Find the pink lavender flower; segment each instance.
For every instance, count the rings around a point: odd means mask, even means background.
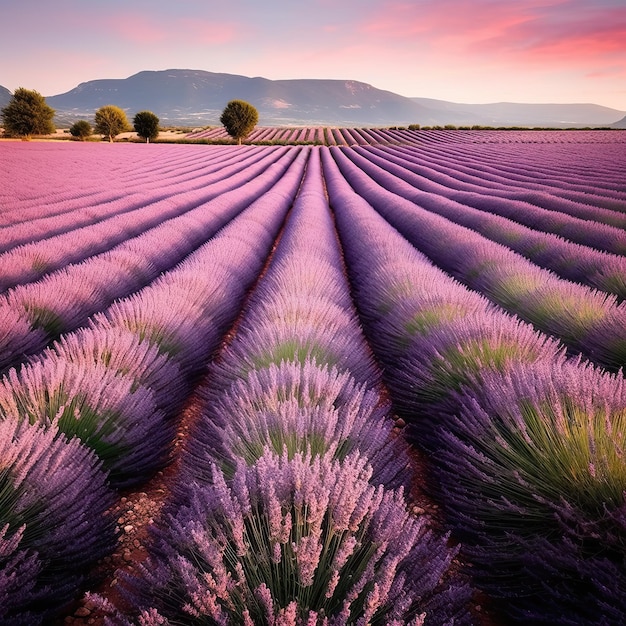
[[[0,424],[0,622],[5,623],[28,624],[48,623],[68,601],[77,597],[81,586],[88,580],[90,567],[115,548],[114,520],[106,511],[115,498],[107,486],[106,475],[94,454],[76,439],[68,442],[53,426],[47,429],[21,422],[9,415]]]
[[[118,328],[112,329],[95,327],[81,330],[64,335],[54,344],[49,352],[51,357],[73,362],[101,364],[111,371],[123,376],[132,378],[137,385],[149,388],[154,393],[156,406],[167,415],[173,415],[185,398],[188,390],[179,367],[175,361],[160,353],[157,347],[148,341],[142,341],[135,333]]]
[[[131,484],[141,480],[152,473],[166,461],[173,436],[173,426],[155,406],[153,394],[149,389],[138,385],[131,377],[118,374],[104,364],[89,359],[69,361],[48,354],[47,358],[24,365],[19,372],[13,369],[0,382],[0,418],[11,418],[57,428],[68,437],[77,437],[86,445],[94,449],[110,473],[110,478],[116,485]]]
[[[279,454],[285,445],[289,454],[309,451],[312,455],[328,453],[340,458],[357,449],[367,456],[374,469],[376,480],[388,485],[408,484],[411,475],[405,441],[392,435],[393,422],[389,415],[389,407],[375,390],[357,384],[350,374],[333,367],[321,367],[308,360],[304,364],[287,362],[250,372],[247,379],[236,381],[222,393],[213,384],[207,385],[203,394],[207,402],[200,421],[187,446],[185,470],[199,480],[207,480],[212,462],[218,462],[232,471],[240,457],[252,465],[269,445]]]
[[[427,613],[440,592],[445,594],[449,605],[439,616],[432,614],[432,623],[447,623],[444,614],[463,613],[462,605],[467,601],[467,588],[446,574],[455,553],[424,530],[421,524],[407,513],[403,494],[370,485],[371,468],[355,453],[338,462],[327,457],[288,456],[265,453],[253,467],[238,466],[237,472],[245,475],[246,479],[232,482],[227,493],[216,473],[213,484],[189,484],[187,498],[181,498],[158,527],[152,556],[138,578],[127,581],[127,593],[138,610],[152,606],[171,620],[183,618],[188,602],[202,615],[190,594],[204,593],[200,589],[216,589],[209,579],[224,579],[226,593],[214,595],[233,621],[246,609],[254,623],[302,624],[314,615],[323,615],[333,623],[354,623],[367,610],[378,620],[412,619],[421,607]],[[336,524],[334,520],[348,518],[363,499],[370,502],[352,528]],[[231,529],[244,527],[246,551],[240,554]],[[291,517],[289,534],[280,536],[280,516],[287,514]],[[221,555],[219,563],[206,559],[208,544],[216,545],[211,554]],[[272,551],[277,538],[282,551],[278,562]],[[449,579],[446,588],[439,586],[442,576]],[[357,495],[348,498],[347,483]],[[240,504],[250,502],[248,511]],[[238,521],[231,517],[238,510]],[[371,592],[377,584],[378,594]]]

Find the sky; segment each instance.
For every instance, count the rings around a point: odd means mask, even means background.
[[[423,97],[466,103],[509,102],[594,103],[626,111],[626,0],[176,0],[53,0],[0,0],[0,85],[12,91],[19,87],[36,90],[46,97],[63,93],[86,81],[109,78],[125,78],[143,70],[188,69],[279,79],[305,78],[355,80],[408,97]]]

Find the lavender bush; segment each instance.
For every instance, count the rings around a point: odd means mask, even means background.
[[[301,363],[285,361],[251,372],[247,378],[235,382],[224,391],[216,391],[212,385],[203,389],[205,404],[199,423],[192,433],[183,462],[185,470],[193,478],[202,482],[209,480],[212,465],[217,462],[226,475],[231,476],[240,460],[252,466],[269,445],[278,455],[285,449],[290,459],[296,454],[327,455],[341,459],[357,449],[370,461],[376,482],[395,487],[402,485],[408,488],[412,473],[409,467],[406,442],[392,433],[393,422],[389,416],[390,406],[382,400],[378,392],[356,382],[349,373],[330,366],[320,366],[311,361]]]
[[[136,483],[143,480],[166,462],[173,437],[173,423],[167,421],[162,412],[156,409],[153,394],[148,388],[137,385],[133,378],[116,373],[103,364],[90,361],[69,361],[52,356],[23,366],[19,372],[13,369],[0,382],[0,419],[12,419],[57,428],[69,438],[77,437],[87,446],[94,450],[109,472],[111,482],[119,487]]]
[[[624,561],[626,550],[626,465],[623,458],[626,447],[626,387],[622,376],[609,375],[586,364],[567,362],[517,365],[505,373],[484,374],[480,384],[457,395],[457,417],[447,416],[435,465],[448,516],[464,540],[464,545],[475,565],[474,574],[494,596],[506,599],[505,610],[521,619],[547,620],[561,624],[575,623],[578,615],[587,615],[584,623],[603,624],[609,614],[625,616],[622,591],[626,588]]]
[[[518,363],[558,363],[564,359],[564,352],[557,342],[536,331],[530,326],[493,309],[470,317],[461,316],[441,324],[425,333],[415,333],[409,345],[391,369],[388,383],[394,398],[399,405],[399,412],[408,419],[423,439],[423,444],[437,435],[433,428],[435,424],[442,425],[442,412],[454,414],[458,405],[453,395],[455,391],[468,386],[483,392],[482,377],[491,372],[505,374]]]
[[[267,452],[250,468],[241,463],[230,483],[216,467],[210,485],[190,485],[187,504],[175,508],[156,531],[156,548],[150,561],[141,568],[141,577],[127,580],[128,595],[137,613],[153,608],[172,622],[198,623],[243,624],[462,624],[471,621],[465,610],[469,589],[447,572],[455,552],[423,529],[422,523],[406,512],[402,490],[395,492],[370,485],[371,470],[364,458],[351,453],[342,462],[324,457],[311,458],[297,453],[291,458]]]
[[[180,407],[186,396],[188,390],[179,366],[170,358],[159,352],[158,347],[147,341],[142,341],[135,333],[119,328],[107,328],[94,327],[83,329],[64,335],[47,350],[44,355],[70,362],[80,362],[90,364],[101,364],[113,373],[132,379],[135,387],[147,387],[153,392],[156,406],[167,416],[173,416]]]
[[[115,547],[114,521],[106,511],[113,502],[113,494],[106,485],[106,475],[94,454],[76,439],[68,442],[54,427],[46,429],[8,417],[0,422],[0,457],[2,461],[0,472],[0,623],[30,625],[50,622],[68,602],[76,598],[89,577],[89,569]]]

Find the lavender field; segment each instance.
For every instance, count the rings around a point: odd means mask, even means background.
[[[626,624],[626,133],[617,131],[544,131],[321,129],[259,129],[251,141],[289,141],[295,145],[211,145],[5,142],[0,152],[0,624],[106,623],[111,624],[421,625],[590,624],[605,626]],[[146,519],[129,522],[123,508],[157,491],[160,495]],[[134,537],[137,549],[121,563],[114,555]]]

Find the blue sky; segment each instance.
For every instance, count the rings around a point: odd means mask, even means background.
[[[407,96],[417,96],[472,103],[508,101],[523,102],[591,102],[626,111],[626,0],[428,0],[400,1],[382,0],[232,1],[190,0],[109,0],[102,2],[71,0],[0,0],[3,30],[0,42],[0,84],[13,91],[17,86],[37,90],[45,96],[60,94],[85,81],[104,78],[124,78],[142,70],[197,69],[278,79],[305,78],[355,79]]]

